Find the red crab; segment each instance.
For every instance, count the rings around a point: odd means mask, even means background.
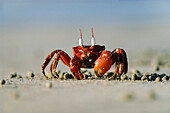
[[[97,77],[100,77],[104,75],[111,67],[114,63],[116,64],[115,67],[115,71],[113,76],[109,78],[111,79],[117,74],[122,75],[123,73],[126,74],[128,69],[128,65],[127,58],[125,51],[122,49],[118,48],[114,49],[116,50],[110,51],[105,50],[105,46],[97,45],[95,45],[95,40],[93,32],[93,27],[91,30],[92,34],[91,45],[83,45],[83,42],[81,29],[80,28],[80,33],[79,46],[73,47],[72,46],[74,56],[71,58],[67,53],[62,50],[55,50],[48,55],[43,63],[41,67],[42,72],[45,78],[47,79],[49,78],[45,75],[45,71],[44,71],[46,67],[49,63],[53,57],[55,53],[56,55],[54,59],[51,64],[50,69],[51,76],[54,77],[53,73],[55,72],[59,60],[60,60],[67,66],[68,66],[73,74],[74,77],[79,80],[79,79],[83,79],[82,72],[81,74],[80,68],[94,68],[94,71]]]

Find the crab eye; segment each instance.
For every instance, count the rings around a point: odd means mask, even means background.
[[[83,46],[83,39],[81,37],[79,40],[79,46]]]
[[[91,45],[94,46],[96,42],[94,36],[91,40]]]
[[[91,46],[94,46],[95,44],[95,40],[93,30],[93,28],[91,28],[92,36],[91,42]]]
[[[80,31],[80,35],[79,42],[79,46],[83,46],[83,44],[82,33],[81,29],[79,29]]]

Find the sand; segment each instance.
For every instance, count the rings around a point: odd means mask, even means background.
[[[4,53],[0,72],[1,72],[0,80],[5,79],[6,81],[5,85],[0,85],[0,113],[48,113],[46,112],[55,113],[106,113],[169,113],[170,111],[170,81],[157,82],[155,81],[136,81],[128,80],[124,81],[118,80],[111,80],[113,81],[95,79],[91,80],[45,80],[40,72],[40,66],[47,55],[53,50],[57,48],[61,48],[67,52],[72,57],[71,47],[78,42],[78,38],[72,38],[79,35],[77,29],[70,30],[69,28],[53,29],[46,29],[43,35],[43,30],[34,28],[33,30],[28,29],[27,34],[32,34],[25,37],[25,30],[20,29],[16,30],[12,29],[4,30],[4,41],[10,43],[5,43],[3,51]],[[111,50],[119,45],[125,49],[128,55],[129,66],[129,70],[127,75],[131,75],[132,71],[137,69],[143,74],[148,72],[153,73],[170,75],[169,67],[170,67],[168,38],[169,30],[159,31],[158,27],[148,32],[149,28],[145,30],[143,29],[144,34],[140,38],[136,39],[130,37],[136,37],[138,33],[135,29],[109,28],[103,32],[104,28],[97,27],[96,30],[98,39],[97,40],[100,45],[102,43],[106,45],[107,50]],[[23,77],[19,79],[15,78],[9,78],[11,72],[15,72]],[[67,71],[70,73],[69,69],[60,62],[58,68],[62,71]],[[56,39],[56,37],[70,37],[63,45],[60,38]],[[35,77],[28,77],[27,72],[32,71],[35,73]],[[164,35],[162,43],[158,38]],[[151,44],[155,38],[154,36],[156,36],[155,44]],[[116,37],[113,41],[111,34],[112,34]],[[33,42],[29,37],[35,38]],[[68,34],[64,35],[62,34],[66,31]],[[108,34],[103,42],[103,38],[107,34]],[[112,67],[110,71],[114,71],[114,67]],[[160,70],[155,70],[158,66]],[[12,35],[16,38],[11,39]],[[11,34],[7,34],[9,30]],[[40,40],[42,36],[44,40]],[[47,39],[44,37],[51,37]],[[113,34],[112,31],[116,31]],[[48,67],[46,71],[50,68]],[[14,41],[7,41],[12,40]]]
[[[49,112],[52,113],[97,113],[104,113],[102,112],[111,113],[125,113],[123,112],[130,113],[170,113],[170,108],[169,106],[170,102],[170,81],[157,82],[155,81],[147,81],[135,80],[137,81],[129,80],[114,80],[108,81],[107,79],[103,79],[81,80],[73,80],[75,79],[67,80],[62,80],[58,79],[52,80],[45,80],[41,73],[36,73],[35,76],[22,75],[22,77],[18,78],[10,78],[7,76],[3,79],[6,80],[5,85],[0,85],[0,113],[45,113]]]

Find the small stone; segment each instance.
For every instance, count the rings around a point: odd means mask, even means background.
[[[148,95],[149,99],[154,100],[158,99],[157,98],[157,96],[155,92],[151,91]]]
[[[28,77],[33,78],[35,77],[33,76],[35,76],[33,72],[29,72],[27,73]]]
[[[168,76],[164,76],[162,79],[162,81],[168,81],[169,79],[169,77]]]
[[[84,73],[83,75],[83,79],[88,79],[88,75]]]
[[[105,75],[109,78],[111,77],[115,74],[113,72],[109,72]]]
[[[7,82],[3,79],[1,80],[0,81],[0,85],[3,85]]]
[[[75,78],[71,75],[73,74],[70,74],[66,72],[67,73],[64,73],[63,77],[65,80],[69,79],[73,79]]]
[[[136,74],[134,73],[131,78],[131,80],[138,80],[138,78]]]
[[[147,78],[150,80],[152,80],[152,76],[151,75]]]
[[[147,80],[149,78],[145,75],[143,75],[141,79],[143,81]]]
[[[61,70],[58,70],[57,72],[58,76],[61,72]]]
[[[17,99],[21,98],[20,97],[19,93],[14,93],[13,96],[13,98],[17,100]]]
[[[128,78],[126,74],[122,74],[124,75],[121,75],[120,79],[121,77],[121,80],[128,80]]]
[[[24,78],[20,75],[16,75],[18,76],[15,78],[19,79]]]
[[[52,88],[52,84],[53,83],[49,82],[47,83],[46,84],[47,89],[48,88]]]
[[[158,76],[162,78],[167,75],[164,73],[163,73]]]
[[[59,79],[63,80],[63,78],[64,80],[63,75],[66,73],[64,72],[59,75]]]
[[[140,79],[141,81],[141,77],[144,76],[140,73],[135,73],[137,76],[139,81]]]
[[[158,76],[155,80],[155,82],[161,82],[161,78],[159,77]]]
[[[122,98],[124,101],[132,101],[134,98],[134,96],[130,93],[125,93]]]
[[[154,81],[159,75],[156,73],[152,73],[151,76],[151,81]]]
[[[10,79],[17,77],[17,73],[11,73],[9,76]]]
[[[157,71],[161,70],[160,69],[158,65],[156,65],[154,70]]]

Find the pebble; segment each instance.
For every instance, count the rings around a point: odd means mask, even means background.
[[[1,80],[0,81],[0,85],[3,85],[7,82],[3,79]]]
[[[158,76],[155,80],[155,82],[161,82],[161,78],[159,77]]]
[[[63,80],[64,79],[63,76],[65,72],[64,72],[60,74],[59,75],[59,79]]]
[[[33,78],[35,77],[33,76],[35,76],[33,72],[29,72],[27,73],[28,77]]]
[[[121,75],[120,79],[121,77],[121,80],[128,80],[128,78],[126,74],[122,74],[124,75]]]
[[[61,72],[61,70],[58,70],[57,72],[58,76]]]
[[[13,72],[15,73],[11,73],[9,76],[10,79],[17,77],[17,73]]]
[[[157,98],[157,96],[155,92],[151,91],[148,95],[149,99],[154,100],[158,99]]]
[[[169,77],[168,76],[164,76],[162,79],[162,81],[168,81],[169,79]]]
[[[114,72],[109,72],[105,74],[107,75],[106,76],[109,78],[113,76],[114,74]]]
[[[160,69],[158,65],[156,65],[154,70],[157,71],[161,70]]]
[[[17,100],[17,99],[21,98],[20,97],[19,93],[14,93],[13,96],[13,98]]]
[[[134,96],[130,93],[125,93],[122,98],[124,101],[132,101],[134,98]]]
[[[83,73],[83,79],[88,79],[89,76],[87,74]]]
[[[17,77],[17,79],[24,78],[20,75],[17,75],[16,79]]]
[[[70,79],[74,79],[74,77],[72,76],[73,75],[66,72],[63,74],[63,77],[65,80]]]
[[[48,88],[52,88],[52,84],[53,83],[49,82],[47,83],[46,84],[47,89]]]
[[[162,79],[163,77],[167,75],[164,73],[163,73],[159,75]]]
[[[134,73],[131,78],[131,80],[138,80],[138,78],[136,74]]]
[[[147,80],[149,78],[145,75],[143,75],[141,79],[143,81]]]

